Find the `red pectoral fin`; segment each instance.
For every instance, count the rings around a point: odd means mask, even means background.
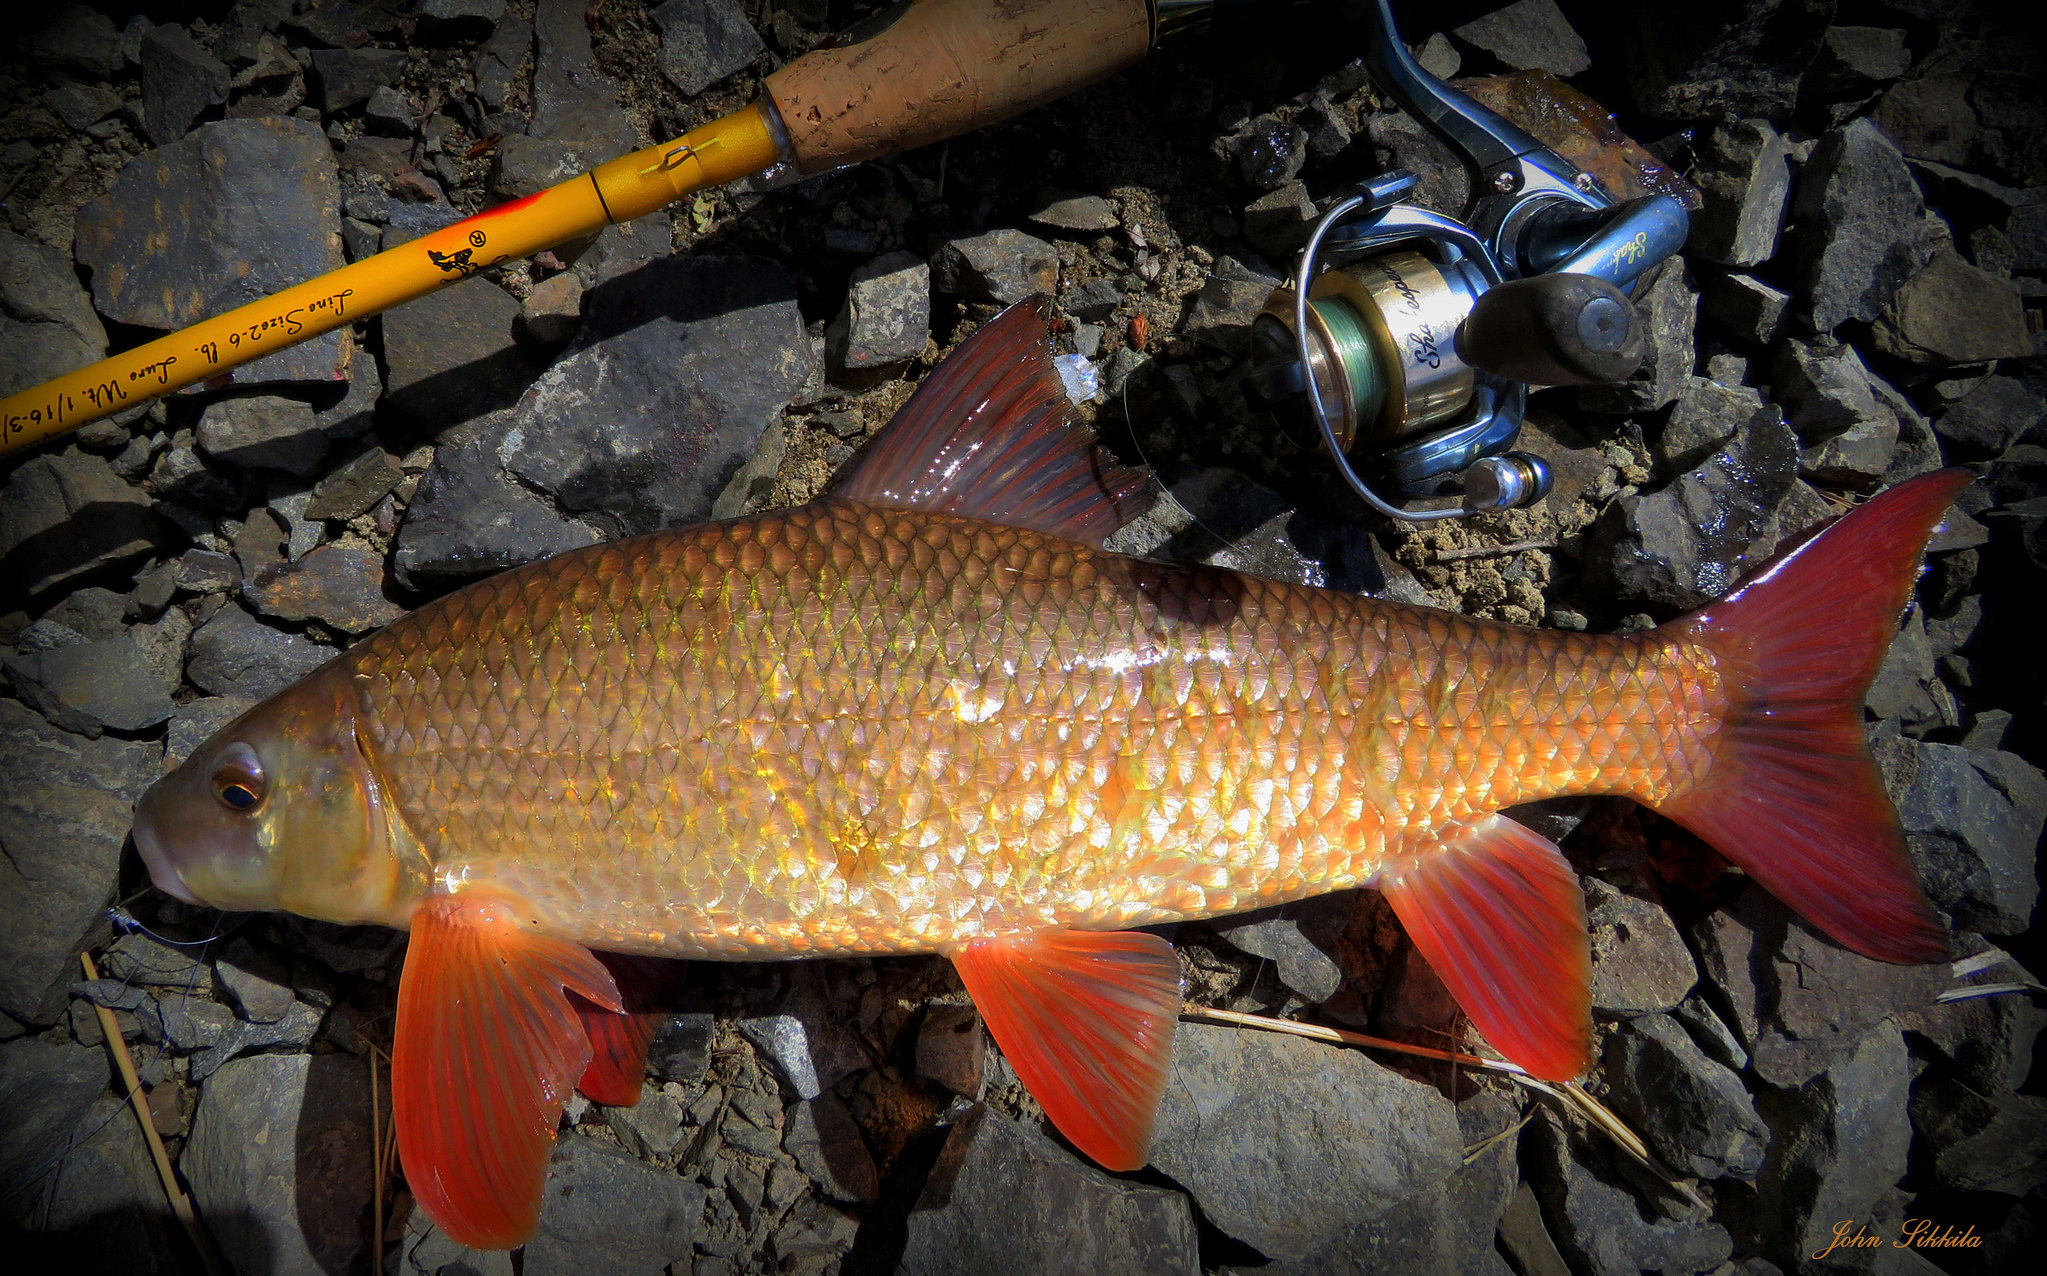
[[[577,1089],[593,1101],[610,1106],[631,1106],[639,1102],[649,1047],[670,1013],[665,1002],[679,983],[684,962],[607,953],[596,956],[614,979],[625,1014],[616,1013],[578,997],[572,998],[591,1048],[590,1062],[577,1083]]]
[[[432,897],[416,912],[400,986],[392,1068],[393,1112],[401,1160],[408,1184],[425,1213],[455,1241],[476,1249],[505,1249],[528,1241],[537,1226],[546,1167],[563,1103],[590,1058],[590,1043],[564,989],[616,1013],[621,1009],[613,978],[586,948],[529,930],[515,905],[499,897],[465,893]]]
[[[953,961],[990,1030],[1019,1077],[1055,1125],[1079,1150],[1110,1170],[1133,1170],[1143,1166],[1167,1076],[1182,990],[1178,959],[1171,945],[1153,935],[1131,932],[1049,931],[1026,936],[974,941],[953,954]]]
[[[1481,1032],[1502,1054],[1540,1079],[1563,1081],[1577,1077],[1587,1064],[1590,1044],[1590,957],[1582,888],[1556,845],[1511,819],[1496,815],[1446,830],[1440,844],[1382,872],[1377,883],[1413,941]]]

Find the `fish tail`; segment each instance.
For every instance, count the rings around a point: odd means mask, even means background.
[[[1903,964],[1940,960],[1949,953],[1946,937],[1913,872],[1901,829],[1864,738],[1861,709],[1916,580],[1916,568],[1940,518],[1973,475],[1953,469],[1921,477],[1884,492],[1776,561],[1733,594],[1671,625],[1679,637],[1713,649],[1729,670],[1732,705],[1711,767],[1698,783],[1660,804],[1660,810],[1696,833],[1837,942],[1869,957]]]

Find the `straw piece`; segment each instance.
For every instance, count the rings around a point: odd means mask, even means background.
[[[1380,1038],[1325,1026],[1188,1005],[1183,1007],[1181,1017],[1243,1026],[1341,1044],[1389,1050],[1432,1059],[1451,1062],[1517,1077],[1526,1077],[1525,1070],[1509,1062]]]
[[[95,1006],[106,1042],[127,1091],[127,1099],[139,1122],[169,1204],[201,1258],[210,1276],[230,1276],[197,1219],[190,1200],[177,1181],[165,1148],[156,1130],[139,1077],[117,1021],[109,1007]],[[80,962],[88,980],[98,980],[100,975],[90,953],[80,952]]]

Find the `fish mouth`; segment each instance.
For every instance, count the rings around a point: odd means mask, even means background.
[[[157,790],[146,793],[136,809],[132,833],[134,841],[154,884],[160,889],[186,903],[202,907],[207,906],[185,884],[176,866],[156,835],[152,813],[152,801],[157,795]]]

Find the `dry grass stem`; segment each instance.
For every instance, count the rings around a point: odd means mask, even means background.
[[[384,1232],[383,1216],[385,1185],[379,1098],[378,1094],[376,1053],[371,1051],[368,1055],[370,1121],[372,1134],[373,1224],[371,1254],[374,1267],[381,1270]]]
[[[1478,558],[1510,555],[1521,552],[1553,549],[1557,546],[1555,541],[1532,541],[1503,545],[1476,546],[1439,550],[1435,556],[1438,561],[1459,561]]]
[[[2017,993],[2027,993],[2034,994],[2047,993],[2047,987],[2035,982],[2027,981],[1970,985],[1948,989],[1939,994],[1935,999],[1938,1003],[1949,1003],[1998,995]]]
[[[1526,1072],[1518,1066],[1505,1061],[1374,1037],[1345,1030],[1264,1016],[1187,1005],[1182,1008],[1182,1018],[1231,1024],[1359,1047],[1384,1049],[1416,1056],[1460,1064],[1524,1078]]]

